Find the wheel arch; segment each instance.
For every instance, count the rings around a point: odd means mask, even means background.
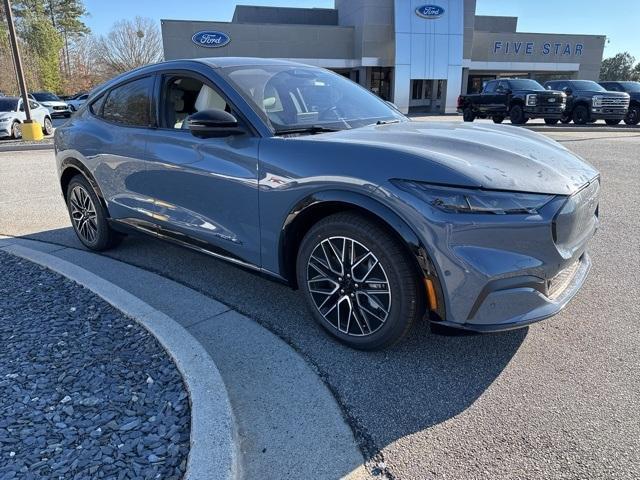
[[[417,274],[424,278],[435,279],[438,308],[435,312],[441,319],[445,319],[444,300],[436,269],[426,249],[411,227],[396,213],[388,207],[376,200],[363,194],[345,191],[324,191],[312,194],[298,203],[287,216],[281,231],[279,243],[279,261],[281,273],[293,288],[297,288],[296,272],[297,254],[301,241],[312,226],[319,221],[332,214],[340,212],[351,211],[358,213],[374,221],[380,225],[399,241],[412,260]]]
[[[60,184],[65,202],[67,199],[67,188],[72,178],[77,175],[83,175],[91,185],[108,215],[108,210],[107,205],[101,190],[96,180],[87,167],[79,160],[72,157],[70,157],[63,160],[60,167]]]

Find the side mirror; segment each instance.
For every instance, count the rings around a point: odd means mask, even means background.
[[[246,132],[239,126],[237,119],[232,115],[224,110],[214,109],[199,111],[188,117],[187,122],[188,128],[194,136],[202,138],[225,137],[242,134]]]

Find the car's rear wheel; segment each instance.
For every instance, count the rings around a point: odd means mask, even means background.
[[[574,124],[579,125],[585,125],[590,120],[589,111],[587,107],[583,105],[578,105],[573,111],[573,120]]]
[[[424,313],[424,301],[419,276],[409,257],[397,240],[378,224],[354,213],[338,213],[325,218],[312,227],[301,243],[297,260],[297,280],[310,306],[313,316],[319,324],[340,341],[354,348],[366,350],[385,348],[395,343],[405,336],[414,321]]]
[[[500,115],[497,115],[492,117],[493,122],[497,124],[501,124],[504,121],[505,117]]]
[[[475,120],[476,116],[472,108],[470,107],[465,107],[463,110],[463,121],[466,122],[472,122]]]
[[[521,105],[517,104],[511,107],[510,114],[510,120],[512,124],[520,125],[525,124],[528,120],[525,115],[524,110]]]
[[[621,119],[605,119],[605,123],[608,125],[613,126],[619,124],[621,121]]]
[[[101,251],[116,245],[122,237],[110,227],[107,220],[108,214],[88,181],[81,175],[77,175],[70,180],[67,188],[66,199],[71,222],[78,238],[87,248],[97,251]]]
[[[627,125],[637,125],[640,121],[640,106],[636,105],[632,105],[629,109],[624,121]]]
[[[11,136],[13,139],[17,139],[21,138],[22,135],[21,130],[21,125],[19,122],[15,121],[12,125],[11,130]]]
[[[545,124],[549,125],[553,125],[557,124],[559,120],[558,119],[554,119],[546,118],[544,120]]]
[[[48,136],[52,134],[53,132],[53,127],[51,119],[49,117],[45,117],[43,127],[43,133]]]

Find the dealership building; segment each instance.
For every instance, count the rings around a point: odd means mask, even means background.
[[[476,0],[335,0],[335,9],[237,6],[231,22],[208,20],[161,20],[165,59],[238,56],[286,59],[327,68],[350,78],[387,100],[394,102],[401,110],[440,113],[454,113],[458,94],[479,91],[487,80],[502,77],[534,78],[540,81],[565,78],[598,80],[606,36],[519,32],[517,27],[518,17],[476,15]],[[211,15],[204,9],[201,16]]]

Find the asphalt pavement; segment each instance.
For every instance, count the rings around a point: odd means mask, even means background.
[[[107,255],[158,273],[189,286],[240,311],[280,336],[305,358],[334,393],[367,459],[389,477],[401,479],[470,479],[545,478],[636,479],[640,470],[640,317],[638,276],[640,272],[640,217],[634,207],[640,203],[640,133],[583,132],[551,135],[600,169],[603,178],[602,225],[590,248],[594,267],[582,291],[560,315],[525,329],[490,335],[434,335],[424,323],[415,327],[405,341],[387,351],[368,353],[351,350],[334,342],[313,322],[299,293],[214,259],[148,238],[130,237]],[[29,237],[81,249],[71,229],[58,186],[52,151],[0,153],[0,234]]]

